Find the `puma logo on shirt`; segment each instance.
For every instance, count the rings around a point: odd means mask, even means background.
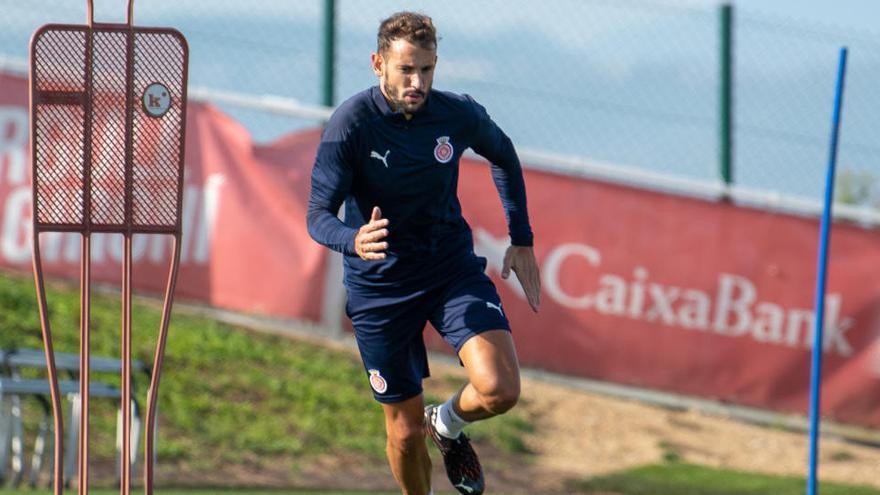
[[[388,168],[389,164],[388,166],[387,158],[390,153],[390,149],[388,150],[387,150],[384,156],[375,151],[371,151],[371,153],[370,158],[374,158],[379,160],[382,161],[386,168]]]

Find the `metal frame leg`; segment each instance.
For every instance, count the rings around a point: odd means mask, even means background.
[[[122,458],[120,465],[122,485],[120,495],[130,495],[132,462],[131,447],[132,396],[131,383],[131,356],[132,350],[131,333],[132,311],[132,234],[127,232],[124,236],[124,254],[122,280],[123,284],[123,325],[121,338],[122,364],[121,388],[122,392],[121,406],[122,412],[122,446],[121,450]]]
[[[173,239],[173,250],[172,259],[163,307],[163,315],[155,352],[153,370],[150,387],[147,396],[147,411],[145,427],[144,479],[145,495],[153,495],[153,465],[156,458],[155,446],[158,436],[158,423],[157,419],[158,409],[158,393],[171,313],[179,266],[181,239],[179,233]]]
[[[53,415],[53,446],[54,452],[52,462],[53,495],[63,495],[63,489],[62,482],[64,478],[63,472],[64,462],[62,450],[64,446],[63,435],[63,421],[61,400],[55,363],[53,343],[48,312],[45,287],[43,281],[42,263],[39,238],[40,232],[35,228],[33,235],[33,262],[35,282],[44,348],[47,366],[47,372],[50,385],[52,411]]]
[[[79,460],[78,473],[79,495],[87,495],[89,482],[89,427],[90,367],[90,296],[91,274],[91,252],[90,233],[84,232],[81,239],[81,268],[80,291],[80,367],[79,382],[80,414],[79,418],[71,418],[72,422],[76,421],[79,431],[78,456]],[[75,444],[70,444],[71,451]]]

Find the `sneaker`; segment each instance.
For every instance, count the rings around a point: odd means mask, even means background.
[[[438,410],[437,406],[426,406],[425,411],[425,429],[426,433],[437,447],[442,455],[447,475],[451,483],[462,495],[481,495],[484,490],[484,479],[482,469],[476,453],[473,449],[468,438],[462,431],[456,439],[450,439],[443,436],[437,431],[434,425],[434,420]]]

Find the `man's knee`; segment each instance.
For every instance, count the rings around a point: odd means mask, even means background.
[[[414,451],[425,444],[423,421],[421,417],[417,420],[413,419],[405,418],[401,416],[386,425],[387,434],[389,446],[395,449],[405,453]]]
[[[481,395],[485,408],[493,414],[502,414],[513,408],[518,402],[520,395],[520,385],[519,380],[503,380],[494,383],[484,391]]]

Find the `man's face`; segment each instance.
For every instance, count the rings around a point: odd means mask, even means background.
[[[402,39],[395,39],[384,53],[372,53],[372,64],[374,71],[379,78],[380,87],[393,110],[411,114],[416,111],[424,105],[427,95],[431,88],[437,58],[436,47],[429,49],[424,48]]]

